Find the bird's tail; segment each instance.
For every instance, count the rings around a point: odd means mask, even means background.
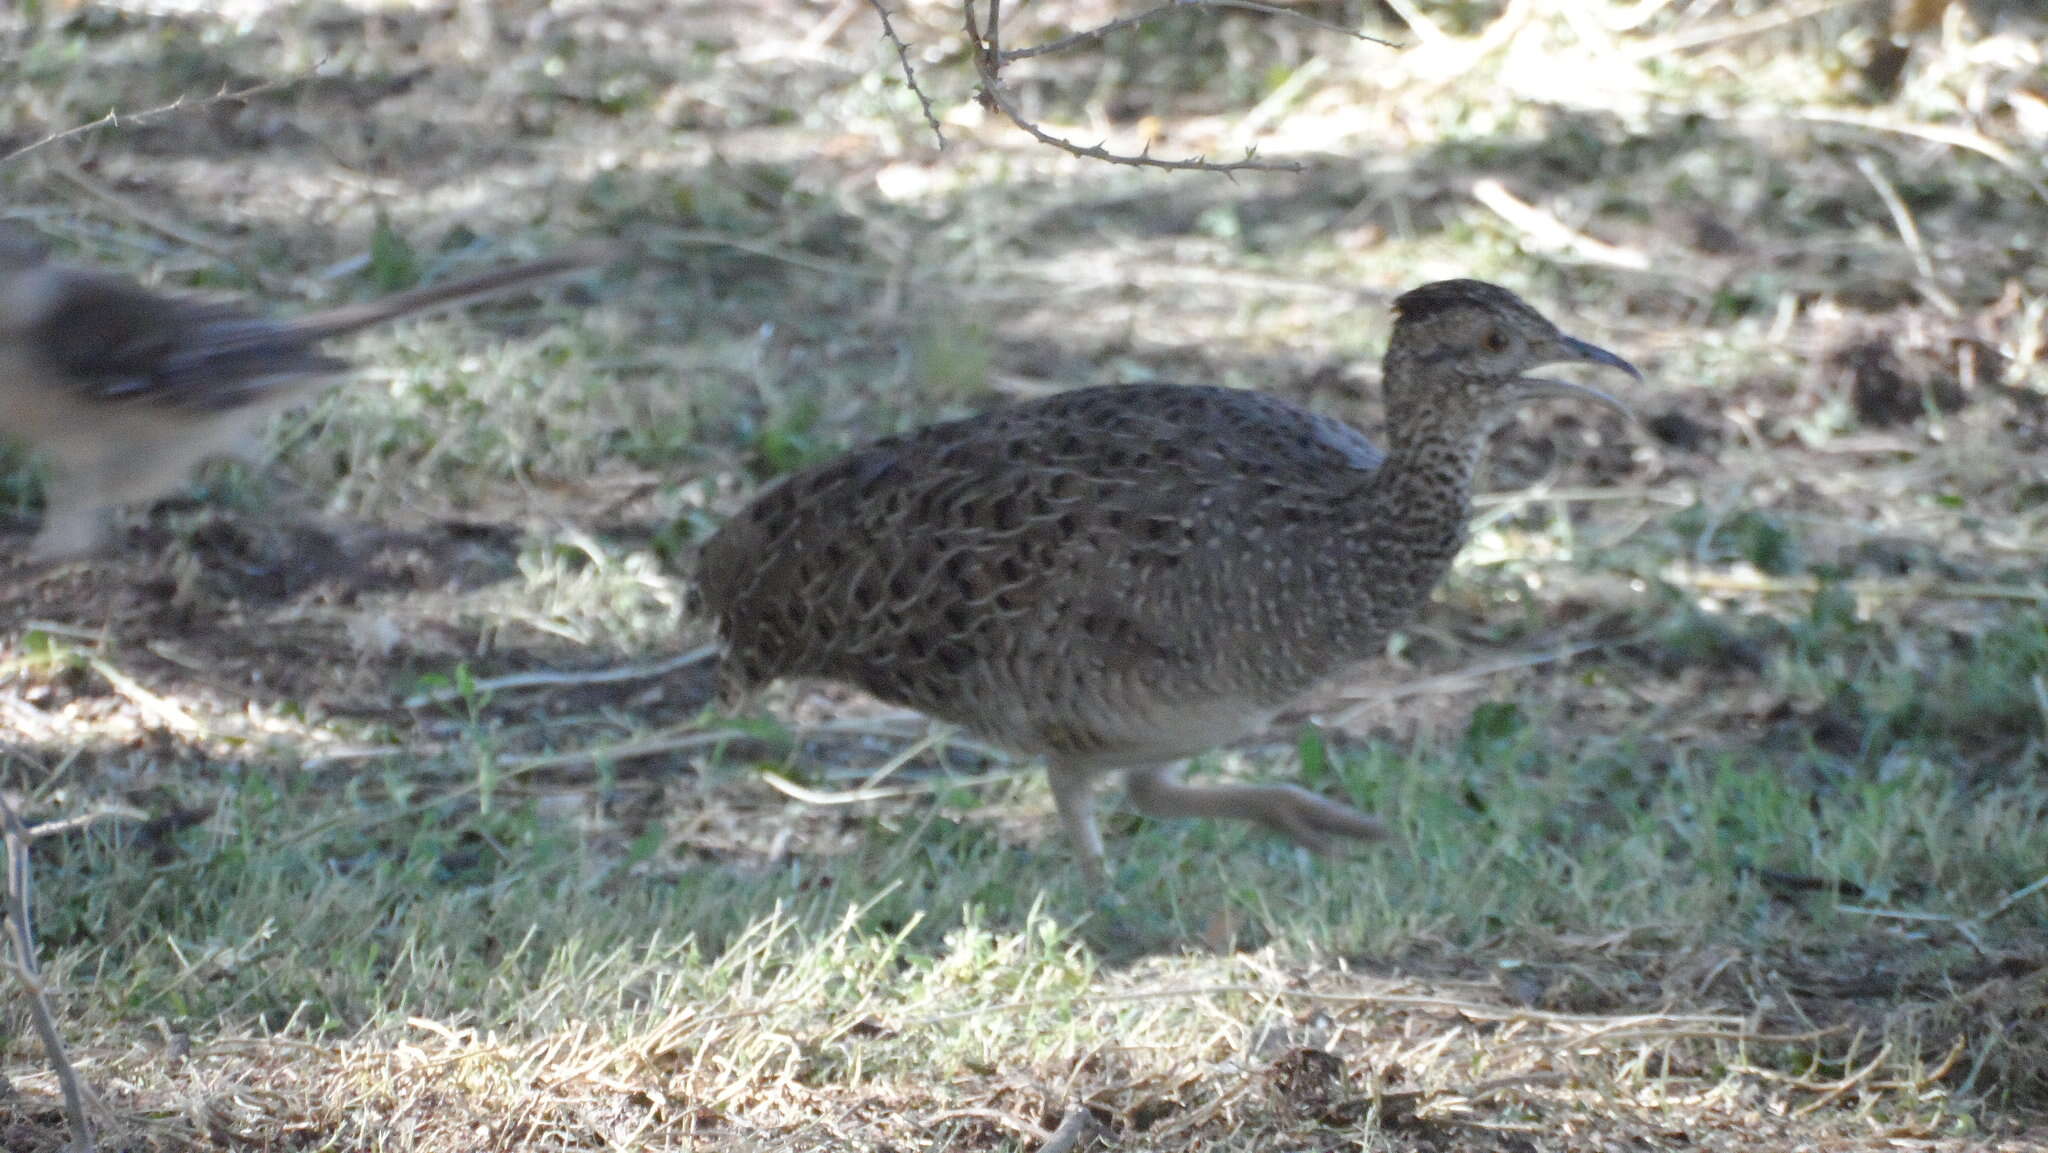
[[[292,322],[296,332],[313,341],[344,335],[409,315],[505,292],[551,277],[607,265],[626,257],[629,247],[622,242],[602,241],[576,245],[547,257],[444,284],[425,286],[374,300],[310,314]]]

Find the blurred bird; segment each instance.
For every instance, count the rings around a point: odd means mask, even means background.
[[[517,288],[545,278],[608,263],[622,255],[615,244],[597,243],[444,285],[430,286],[291,320],[276,320],[227,304],[154,291],[122,276],[52,263],[40,241],[18,228],[0,227],[0,438],[14,438],[47,458],[51,467],[44,524],[27,553],[32,562],[63,560],[93,551],[103,543],[108,513],[120,506],[156,500],[180,485],[199,462],[217,455],[255,456],[266,421],[349,369],[347,362],[320,349],[321,342],[404,316]]]
[[[1951,0],[1892,0],[1885,34],[1875,37],[1863,70],[1864,80],[1872,95],[1880,99],[1889,99],[1897,95],[1902,84],[1906,65],[1914,44],[1921,36],[1938,25],[1951,4]]]
[[[1463,543],[1475,469],[1489,435],[1526,400],[1577,396],[1627,411],[1614,397],[1584,385],[1526,375],[1542,365],[1576,361],[1641,375],[1617,355],[1566,335],[1509,291],[1483,282],[1455,279],[1401,295],[1384,365],[1389,452],[1352,427],[1270,396],[1222,388],[1156,385],[1085,388],[888,439],[780,481],[705,543],[697,572],[699,595],[722,635],[721,693],[732,705],[779,676],[835,677],[1047,762],[1057,807],[1092,887],[1104,884],[1103,850],[1090,797],[1097,778],[1122,770],[1133,805],[1146,815],[1248,819],[1316,851],[1383,834],[1376,818],[1290,785],[1187,787],[1175,777],[1176,763],[1254,730],[1315,683],[1380,652],[1389,633],[1415,616]]]

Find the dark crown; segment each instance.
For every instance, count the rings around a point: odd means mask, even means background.
[[[1463,307],[1470,307],[1531,317],[1540,319],[1540,315],[1511,291],[1490,283],[1469,279],[1454,279],[1430,283],[1404,293],[1394,301],[1393,307],[1399,320],[1413,322]]]

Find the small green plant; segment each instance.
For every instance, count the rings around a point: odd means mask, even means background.
[[[393,292],[415,287],[421,279],[421,264],[417,253],[412,245],[392,223],[389,217],[380,215],[372,235],[368,270],[373,285],[379,292]]]
[[[807,394],[791,402],[783,411],[760,424],[752,436],[752,453],[761,477],[766,478],[797,470],[828,456],[831,450],[819,439],[817,426],[822,409],[817,397]]]

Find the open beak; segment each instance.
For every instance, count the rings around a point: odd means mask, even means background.
[[[1612,408],[1633,420],[1633,411],[1612,395],[1598,388],[1569,381],[1536,377],[1523,377],[1518,379],[1525,396],[1531,398],[1551,396],[1576,397],[1591,400]],[[1641,372],[1620,356],[1590,343],[1567,336],[1560,336],[1558,340],[1558,355],[1548,363],[1581,362],[1618,369],[1640,382],[1643,378]]]

